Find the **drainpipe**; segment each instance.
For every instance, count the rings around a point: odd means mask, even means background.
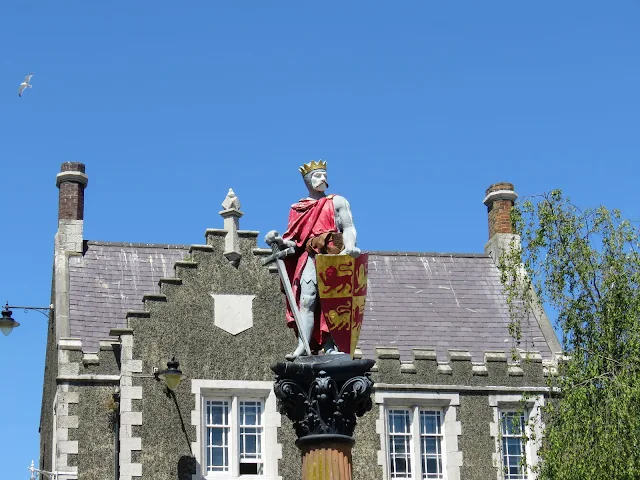
[[[113,399],[116,406],[114,410],[115,417],[114,420],[114,480],[119,480],[120,471],[119,466],[119,459],[120,441],[119,437],[120,421],[120,389],[121,388],[117,387],[113,395]]]

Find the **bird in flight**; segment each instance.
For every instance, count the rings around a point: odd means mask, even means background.
[[[26,76],[24,81],[20,84],[18,94],[20,98],[25,88],[32,88],[32,85],[28,83],[33,75],[33,73],[31,73]]]

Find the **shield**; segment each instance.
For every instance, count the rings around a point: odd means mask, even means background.
[[[316,254],[316,264],[318,287],[318,292],[322,313],[335,343],[342,352],[349,353],[352,357],[357,344],[364,315],[365,302],[367,289],[368,261],[368,253],[363,253],[355,259],[347,254],[332,255]]]

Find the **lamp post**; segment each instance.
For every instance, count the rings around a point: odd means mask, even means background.
[[[18,327],[21,324],[12,318],[12,313],[11,309],[22,309],[26,314],[30,310],[37,311],[48,318],[50,310],[53,310],[53,305],[46,307],[15,306],[10,306],[7,301],[1,313],[0,324],[0,330],[6,337],[12,332],[14,328]]]

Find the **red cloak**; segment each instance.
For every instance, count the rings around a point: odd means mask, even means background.
[[[308,240],[324,233],[337,231],[333,198],[336,195],[332,194],[315,200],[309,198],[303,199],[291,206],[287,230],[283,235],[283,240],[293,240],[296,244],[296,255],[287,256],[284,260],[287,272],[298,308],[300,304],[301,285],[300,285],[301,277],[309,255],[304,246]],[[325,320],[318,297],[316,304],[314,327],[310,341],[311,350],[318,350],[324,342],[329,332],[329,328]],[[297,330],[294,317],[290,305],[286,301],[286,317],[288,326]]]

